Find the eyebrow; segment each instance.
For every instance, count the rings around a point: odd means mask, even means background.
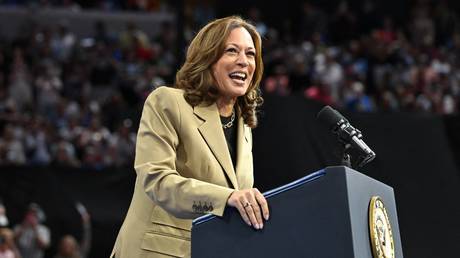
[[[241,48],[238,44],[234,43],[229,43],[228,42],[227,47],[231,45],[232,45],[238,48]],[[256,50],[255,47],[250,46],[245,49],[247,50]]]

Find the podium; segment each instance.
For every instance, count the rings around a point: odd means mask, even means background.
[[[270,207],[270,219],[265,222],[263,230],[256,230],[244,223],[236,209],[232,208],[227,208],[223,216],[206,215],[194,220],[192,228],[192,258],[233,258],[237,258],[301,257],[324,258],[372,258],[374,245],[369,225],[371,224],[369,213],[371,198],[378,195],[383,202],[392,232],[394,252],[394,257],[403,258],[394,193],[392,188],[382,183],[352,169],[340,166],[323,169],[288,184],[264,193]]]

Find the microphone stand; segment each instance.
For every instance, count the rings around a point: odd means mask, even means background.
[[[362,167],[371,161],[375,158],[375,154],[371,151],[368,153],[359,152],[353,153],[358,156],[358,159],[352,162],[352,158],[349,151],[353,149],[353,145],[351,144],[353,137],[357,137],[358,139],[362,139],[362,135],[360,131],[352,127],[344,119],[340,120],[338,125],[334,131],[337,135],[338,139],[342,144],[342,160],[341,162],[343,166],[347,166],[350,168],[358,167]],[[343,130],[339,130],[340,127]],[[351,165],[354,163],[355,166]]]
[[[354,169],[353,168],[351,161],[351,157],[348,151],[351,147],[351,145],[349,144],[342,144],[342,151],[341,165]]]

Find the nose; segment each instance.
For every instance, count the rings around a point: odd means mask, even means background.
[[[240,52],[237,57],[237,61],[236,59],[237,64],[243,67],[247,67],[249,64],[248,57],[247,57],[245,52],[244,51],[240,51]]]

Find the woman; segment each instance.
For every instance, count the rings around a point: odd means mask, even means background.
[[[153,257],[190,257],[190,232],[192,219],[207,213],[221,216],[227,206],[237,208],[244,222],[256,229],[262,229],[264,220],[269,218],[268,204],[262,194],[253,185],[252,142],[251,129],[257,125],[256,108],[263,102],[258,92],[263,70],[261,55],[261,39],[254,27],[238,17],[233,16],[213,21],[200,30],[189,46],[185,63],[176,75],[176,88],[161,87],[152,92],[145,102],[137,139],[135,166],[137,176],[133,198],[126,218],[117,238],[112,255],[118,258]]]
[[[14,241],[14,233],[11,229],[4,227],[6,228],[0,228],[0,258],[21,258],[21,256],[18,250]]]

